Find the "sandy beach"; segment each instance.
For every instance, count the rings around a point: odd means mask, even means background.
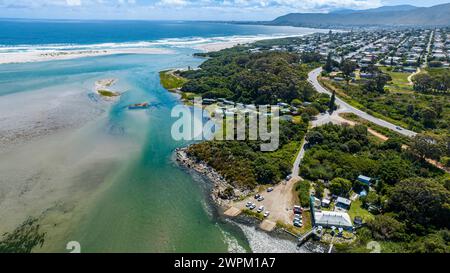
[[[16,52],[0,53],[0,64],[20,63],[37,62],[49,61],[58,60],[66,60],[79,58],[86,57],[105,56],[109,55],[128,54],[170,54],[173,52],[167,49],[155,48],[122,48],[120,49],[109,49],[87,50],[66,50],[62,51],[56,50],[39,50],[20,52]]]
[[[284,38],[293,37],[292,35],[288,35],[284,36],[264,36],[242,37],[236,37],[226,41],[214,42],[207,43],[196,45],[193,48],[207,52],[210,52],[219,51],[224,49],[231,48],[237,45],[242,44],[242,45],[251,43],[264,40],[276,39],[280,39]],[[300,35],[294,35],[297,36],[302,36]]]

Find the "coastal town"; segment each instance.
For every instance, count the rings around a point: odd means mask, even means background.
[[[333,244],[350,245],[358,241],[357,230],[365,226],[384,210],[384,205],[375,198],[382,182],[379,177],[374,178],[365,173],[358,173],[350,180],[338,178],[332,180],[322,179],[311,183],[306,190],[306,201],[302,199],[299,189],[304,179],[301,172],[303,158],[312,145],[310,138],[307,134],[302,141],[291,171],[282,181],[276,181],[272,184],[259,185],[254,191],[247,188],[234,187],[232,182],[205,162],[190,157],[189,149],[181,149],[177,151],[179,163],[193,169],[204,175],[214,182],[213,198],[223,210],[224,216],[233,217],[243,214],[260,220],[260,229],[271,232],[275,229],[283,230],[297,239],[300,245],[311,237],[327,244],[328,252],[334,251]],[[336,96],[336,88],[333,83],[341,84],[362,85],[371,81],[376,81],[380,75],[387,75],[388,79],[383,84],[383,88],[397,92],[412,93],[416,84],[415,77],[433,69],[448,69],[450,58],[450,31],[446,29],[405,29],[407,30],[341,32],[309,35],[304,37],[285,40],[268,44],[264,42],[242,46],[250,55],[265,54],[280,52],[303,56],[308,53],[308,57],[324,63],[323,68],[313,70],[309,75],[308,81],[312,83],[317,92],[326,94],[328,98]],[[341,126],[353,126],[360,124],[368,125],[368,134],[382,143],[397,135],[405,140],[417,137],[417,133],[409,126],[404,127],[391,119],[386,121],[361,110],[342,99],[334,98],[335,106],[316,116],[309,118],[313,128],[331,123]],[[213,118],[219,119],[252,113],[258,113],[259,104],[235,102],[226,98],[208,97],[203,99],[203,104]],[[295,123],[304,118],[305,108],[311,107],[312,101],[295,101],[291,103],[280,100],[275,106],[280,112],[280,120]],[[444,173],[450,173],[449,163],[427,160]],[[190,71],[181,72],[173,70],[172,77],[182,77]],[[351,64],[351,68],[348,72],[342,64]],[[185,97],[187,103],[193,98]],[[183,93],[181,86],[176,91]],[[349,113],[353,116],[353,120],[348,118]],[[404,80],[399,84],[397,78]]]
[[[173,253],[146,260],[155,267],[183,272],[264,270],[282,272],[309,265],[318,268],[312,257],[328,261],[332,268],[353,253],[394,253],[407,254],[450,253],[450,3],[446,0],[436,0],[420,3],[414,0],[229,1],[89,0],[0,0],[0,253]],[[426,255],[413,255],[414,262],[422,262]],[[305,253],[325,255],[308,255],[308,262],[302,262]],[[392,255],[400,263],[411,264]]]

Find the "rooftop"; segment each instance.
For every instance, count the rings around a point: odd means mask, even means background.
[[[349,228],[353,227],[350,216],[346,213],[342,212],[320,211],[321,212],[316,212],[314,213],[315,225],[328,226],[344,227]]]

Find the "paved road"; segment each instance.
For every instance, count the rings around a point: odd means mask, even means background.
[[[430,36],[427,46],[425,54],[425,59],[422,65],[423,69],[424,68],[428,67],[428,54],[430,53],[432,44],[433,42],[434,31],[433,30],[430,34]]]
[[[299,167],[301,162],[304,157],[305,153],[305,147],[306,141],[307,140],[303,139],[303,143],[301,147],[300,151],[298,154],[293,166],[292,173],[292,177],[294,178],[298,178],[299,176]]]
[[[370,115],[369,114],[354,107],[337,97],[336,98],[336,104],[339,106],[341,111],[350,112],[360,117],[380,126],[387,128],[407,137],[413,137],[418,134],[414,132],[393,124],[384,120],[382,120]],[[308,80],[319,93],[325,93],[331,95],[331,92],[326,89],[319,83],[318,78],[322,71],[322,68],[318,68],[308,73]]]

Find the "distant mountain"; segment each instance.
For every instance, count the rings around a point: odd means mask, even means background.
[[[293,13],[279,17],[269,24],[276,25],[305,26],[314,27],[339,26],[387,26],[439,26],[450,25],[450,3],[429,7],[417,7],[409,5],[387,6],[373,9],[363,10],[337,10],[330,13]]]
[[[361,12],[383,12],[402,11],[408,11],[413,10],[418,8],[418,7],[411,5],[397,5],[395,6],[384,6],[377,8],[370,9],[364,10],[343,9],[338,9],[331,12],[329,13],[334,14],[347,14]]]

